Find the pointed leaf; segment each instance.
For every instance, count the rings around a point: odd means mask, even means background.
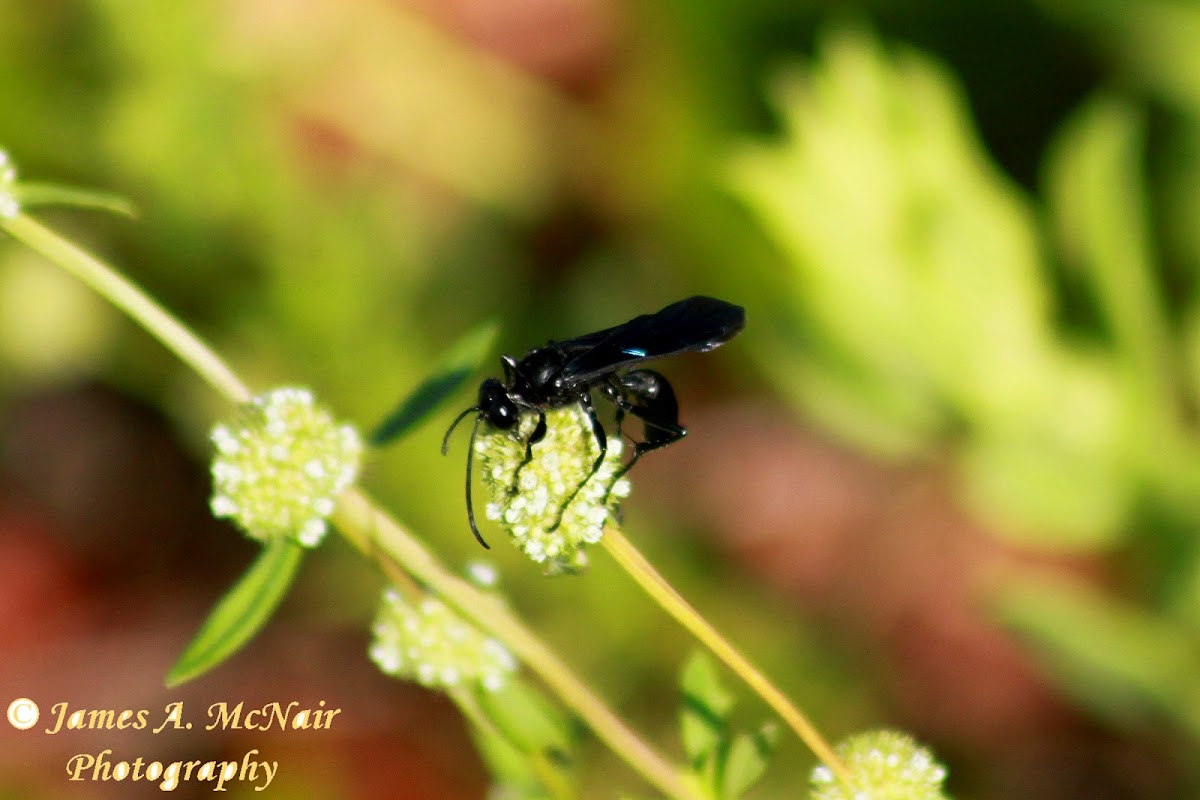
[[[740,797],[756,783],[764,774],[777,737],[777,727],[769,722],[754,734],[740,734],[734,740],[725,764],[722,796],[734,800]]]
[[[129,200],[112,193],[48,183],[35,183],[19,182],[13,188],[13,193],[22,208],[52,205],[107,211],[129,217],[136,217],[137,210]]]
[[[1171,335],[1157,278],[1161,271],[1154,260],[1146,184],[1142,169],[1146,123],[1141,109],[1116,97],[1100,94],[1075,113],[1051,147],[1046,179],[1058,239],[1067,263],[1078,269],[1090,286],[1110,326],[1119,351],[1139,383],[1142,404],[1134,418],[1169,428],[1177,421],[1164,418],[1175,405],[1171,357]]]
[[[478,371],[487,355],[491,352],[499,329],[496,321],[489,321],[477,326],[463,336],[443,354],[433,372],[420,384],[379,424],[370,437],[371,444],[377,447],[391,443],[414,428],[434,412],[462,386],[470,377]]]
[[[498,796],[514,800],[555,800],[543,785],[539,767],[539,759],[532,758],[515,747],[508,739],[485,720],[478,720],[468,715],[475,724],[469,726],[471,735],[491,777],[492,789]]]
[[[575,736],[566,718],[534,688],[521,680],[511,680],[497,692],[478,687],[460,707],[469,708],[475,738],[495,780],[507,793],[503,796],[533,800],[542,798],[564,800],[575,797]]]
[[[681,676],[682,701],[681,718],[681,737],[689,762],[698,768],[728,737],[727,717],[734,703],[733,697],[720,685],[715,667],[711,659],[702,653],[696,652],[687,662]]]
[[[266,545],[259,557],[218,603],[188,646],[167,675],[166,686],[173,687],[199,676],[226,660],[250,640],[265,624],[284,597],[298,570],[305,548],[288,539],[279,539]]]
[[[564,766],[573,763],[574,736],[567,720],[533,688],[521,681],[511,680],[499,691],[477,690],[474,697],[480,712],[511,744],[524,753],[542,755]]]

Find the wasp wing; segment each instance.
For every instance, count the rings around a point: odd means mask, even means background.
[[[742,307],[710,297],[694,296],[670,305],[655,313],[642,315],[615,327],[553,344],[556,348],[572,354],[559,375],[566,386],[589,383],[608,373],[643,362],[686,352],[702,352],[710,350],[728,341],[741,331],[745,323],[745,312]]]

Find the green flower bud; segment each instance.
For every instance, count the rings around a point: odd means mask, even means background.
[[[15,165],[13,165],[7,152],[0,148],[0,219],[16,217],[20,210],[20,204],[12,193],[12,188],[16,181],[17,175]]]
[[[217,451],[212,466],[214,487],[210,505],[213,515],[232,519],[246,534],[261,541],[288,536],[311,548],[319,543],[327,531],[327,521],[338,495],[356,479],[363,447],[358,432],[349,425],[338,426],[328,412],[314,404],[312,393],[305,389],[284,387],[267,392],[243,406],[235,422],[217,424],[210,434]]]
[[[946,769],[938,763],[930,752],[905,733],[883,730],[854,735],[834,748],[849,772],[850,780],[848,784],[840,781],[828,767],[822,765],[814,769],[811,780],[811,800],[946,800],[942,787],[947,774]]]
[[[501,689],[517,666],[514,657],[500,642],[487,636],[438,599],[427,596],[414,606],[394,589],[385,590],[373,629],[374,638],[369,650],[370,656],[383,672],[396,677],[413,680],[426,687],[449,689],[476,683],[491,692]]]
[[[621,499],[629,495],[630,485],[625,478],[612,482],[622,463],[623,443],[618,436],[608,438],[606,457],[596,474],[571,498],[590,473],[599,451],[588,417],[578,405],[546,411],[547,433],[532,449],[532,460],[521,468],[527,441],[538,421],[535,414],[525,414],[513,432],[488,429],[476,439],[475,450],[490,499],[486,511],[487,518],[500,524],[530,559],[542,565],[546,574],[581,571],[588,563],[583,547],[598,541]],[[520,467],[514,492],[514,477]]]

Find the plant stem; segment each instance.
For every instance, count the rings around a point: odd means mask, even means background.
[[[579,680],[562,661],[502,604],[442,567],[424,546],[356,489],[350,489],[340,498],[332,520],[344,536],[365,553],[383,559],[394,560],[473,621],[499,638],[571,708],[582,717],[601,740],[648,781],[671,798],[696,798],[682,779],[682,773],[638,737]]]
[[[369,558],[376,560],[384,572],[397,578],[402,571],[412,575],[457,607],[463,614],[505,642],[527,667],[533,670],[622,759],[665,795],[682,800],[698,800],[678,769],[637,736],[631,729],[577,678],[553,652],[500,603],[444,568],[410,533],[374,505],[363,493],[353,488],[340,497],[333,519],[340,532]],[[137,322],[224,396],[235,403],[244,403],[252,397],[247,387],[211,348],[131,282],[88,253],[25,214],[0,221],[0,228],[80,279]]]
[[[137,322],[220,393],[235,403],[242,403],[251,399],[250,391],[241,381],[207,345],[131,282],[88,253],[26,214],[0,221],[0,228],[59,266],[67,270]]]
[[[849,774],[845,766],[814,726],[766,677],[683,598],[633,545],[630,541],[613,526],[608,526],[601,541],[607,550],[634,579],[667,613],[673,617],[749,686],[786,722],[821,761],[844,783],[848,783]]]

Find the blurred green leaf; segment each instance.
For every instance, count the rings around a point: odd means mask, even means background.
[[[525,682],[511,679],[498,691],[476,688],[464,710],[469,710],[473,719],[476,739],[497,783],[505,788],[508,796],[538,800],[542,798],[574,798],[575,739],[571,727],[558,709]]]
[[[262,552],[251,566],[218,603],[166,677],[167,687],[173,687],[195,678],[216,666],[234,654],[260,630],[274,612],[292,584],[306,549],[290,539],[281,538],[265,545]]]
[[[728,719],[736,701],[721,683],[715,663],[705,652],[694,652],[681,673],[682,704],[680,719],[681,735],[691,771],[706,794],[716,800],[735,800],[755,784],[765,772],[776,736],[776,727],[769,723],[753,734],[733,734]]]
[[[992,600],[1000,619],[1021,634],[1047,662],[1061,688],[1115,721],[1127,723],[1145,717],[1149,709],[1174,720],[1194,736],[1200,736],[1200,649],[1185,628],[1136,608],[1119,603],[1095,589],[1064,578],[1012,576],[996,592]]]
[[[382,446],[391,443],[411,430],[433,413],[479,370],[488,354],[492,351],[500,326],[494,321],[488,321],[477,326],[465,334],[440,357],[435,368],[397,407],[371,434],[370,441],[373,446]]]
[[[131,201],[116,194],[55,184],[43,183],[19,182],[13,188],[13,193],[21,206],[27,209],[43,206],[60,206],[107,211],[132,218],[137,216],[137,210]]]
[[[776,246],[787,270],[770,310],[779,320],[768,333],[781,338],[760,355],[764,370],[820,421],[863,446],[885,455],[913,455],[937,441],[959,420],[985,426],[1026,412],[1053,367],[1053,334],[1033,212],[1019,192],[994,169],[971,126],[967,104],[947,70],[912,50],[889,51],[866,31],[841,29],[820,38],[816,63],[808,70],[790,72],[777,82],[773,95],[785,129],[779,142],[739,148],[729,162],[729,185],[747,204]]]
[[[547,702],[542,695],[522,681],[513,680],[497,691],[477,690],[476,701],[482,713],[509,742],[526,754],[538,754],[559,765],[569,766],[573,763],[574,737],[571,727],[558,709]]]
[[[966,443],[959,462],[967,502],[988,519],[999,523],[1005,537],[1027,545],[1077,552],[1097,551],[1113,547],[1131,533],[1124,525],[1136,489],[1119,464],[1081,448],[1077,449],[1034,431],[995,436],[988,431]]]
[[[766,336],[754,355],[764,371],[772,375],[779,391],[800,407],[819,425],[834,432],[843,439],[889,458],[899,458],[918,454],[945,424],[941,407],[924,393],[888,385],[859,369],[847,359],[838,358],[818,348],[810,355],[797,345],[797,337],[784,334],[785,326],[780,326],[775,336]]]
[[[756,783],[765,773],[770,755],[773,751],[778,729],[774,724],[768,724],[753,734],[741,734],[735,737],[725,764],[722,796],[728,798],[739,798]]]
[[[774,94],[785,129],[779,142],[742,147],[729,162],[729,180],[777,248],[785,270],[755,349],[761,368],[805,413],[840,436],[885,457],[913,457],[955,440],[965,496],[1001,533],[1070,550],[1110,547],[1125,534],[1125,523],[1149,472],[1179,495],[1172,472],[1180,442],[1169,375],[1170,347],[1146,241],[1145,200],[1138,166],[1141,121],[1126,107],[1110,102],[1093,106],[1062,134],[1051,167],[1066,246],[1098,284],[1122,346],[1118,355],[1069,340],[1059,330],[1033,205],[992,165],[971,124],[968,108],[950,73],[912,50],[886,49],[866,31],[841,29],[820,39],[815,64],[781,79]]]
[[[1135,427],[1129,437],[1141,439],[1148,436],[1155,447],[1178,430],[1172,382],[1171,341],[1156,277],[1159,273],[1152,256],[1147,222],[1148,202],[1142,174],[1144,123],[1142,114],[1129,103],[1111,96],[1098,96],[1077,111],[1052,144],[1047,169],[1048,192],[1063,258],[1087,280],[1107,319],[1121,357],[1128,366],[1132,394],[1125,425]]]
[[[539,768],[539,760],[521,751],[496,730],[487,725],[471,725],[471,734],[492,778],[493,791],[496,796],[514,800],[562,800],[575,796],[569,792],[556,795],[548,791],[543,782]]]
[[[505,796],[512,796],[526,800],[542,800],[548,796],[542,786],[530,757],[518,749],[485,720],[475,719],[470,711],[464,707],[464,714],[474,722],[470,727],[471,735],[491,777],[493,787],[502,787]]]
[[[685,665],[680,682],[682,691],[681,732],[684,748],[690,762],[697,764],[710,756],[728,736],[728,715],[735,702],[733,696],[721,686],[714,662],[705,653],[695,652]]]

